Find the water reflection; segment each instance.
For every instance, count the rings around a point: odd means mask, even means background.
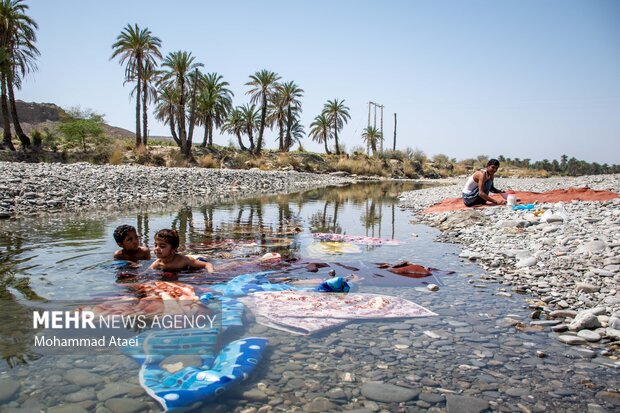
[[[303,193],[270,196],[244,200],[222,205],[187,206],[172,212],[143,210],[131,215],[121,215],[105,217],[95,214],[91,217],[58,219],[50,217],[40,219],[4,222],[0,228],[0,303],[4,314],[10,314],[0,328],[0,347],[4,358],[14,360],[10,363],[29,360],[28,342],[32,342],[28,327],[21,332],[19,325],[30,326],[32,306],[39,300],[87,299],[92,297],[116,294],[124,286],[115,282],[114,271],[109,269],[111,253],[118,248],[111,235],[116,226],[123,223],[134,225],[142,244],[151,247],[154,232],[165,227],[176,229],[179,233],[182,248],[187,252],[201,253],[223,265],[231,260],[252,258],[268,252],[279,252],[285,259],[294,260],[308,256],[307,246],[312,243],[311,233],[321,232],[381,236],[384,214],[391,216],[391,239],[396,236],[394,229],[395,206],[399,192],[421,187],[412,183],[392,183],[386,182],[334,188],[323,188]],[[338,258],[344,262],[358,257]],[[142,270],[146,269],[149,263],[142,263]],[[221,248],[224,241],[229,248]],[[375,249],[369,246],[365,252]]]

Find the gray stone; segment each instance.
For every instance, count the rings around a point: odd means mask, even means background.
[[[596,342],[600,340],[601,336],[595,332],[590,330],[582,330],[577,333],[577,336],[583,338],[589,342]]]
[[[373,382],[367,382],[362,386],[361,391],[362,395],[371,400],[390,403],[393,402],[405,402],[416,398],[420,392],[419,390],[407,388],[385,383]]]
[[[576,252],[579,253],[587,253],[585,252],[594,253],[599,253],[605,250],[607,246],[605,242],[600,240],[595,240],[597,241],[593,241],[587,242],[583,244],[578,248]]]
[[[578,282],[574,288],[578,291],[588,292],[586,293],[598,292],[601,288],[597,286],[596,285],[584,282]]]
[[[252,389],[250,390],[244,391],[241,395],[242,398],[246,400],[258,402],[262,402],[267,400],[268,396],[262,391],[258,389]]]
[[[580,311],[575,317],[569,325],[569,330],[574,331],[579,331],[583,329],[594,329],[600,327],[601,325],[596,315],[589,311]]]
[[[19,390],[20,388],[20,383],[14,380],[7,378],[3,378],[5,379],[0,379],[0,402],[4,403],[12,399]]]
[[[537,261],[538,260],[534,257],[528,257],[520,260],[515,264],[516,268],[523,268],[530,267],[536,265]]]
[[[112,412],[117,413],[136,413],[148,409],[148,405],[140,401],[132,399],[126,398],[114,398],[108,399],[105,403],[105,407],[109,408]]]
[[[610,338],[614,340],[620,340],[620,330],[611,328],[606,328],[605,331],[605,335]]]
[[[329,411],[333,411],[336,407],[336,405],[324,397],[316,397],[309,403],[303,406],[303,411],[310,413],[317,413]]]
[[[88,413],[88,412],[85,408],[81,406],[76,404],[71,404],[73,405],[65,405],[61,406],[53,407],[47,410],[47,413]]]
[[[583,338],[573,335],[561,335],[557,336],[558,340],[566,344],[573,345],[581,345],[586,343],[587,341]]]
[[[123,382],[114,382],[106,384],[104,388],[97,392],[97,399],[100,401],[105,401],[112,398],[124,395],[131,392],[132,393],[141,392],[142,388],[139,386],[134,384]]]
[[[466,396],[455,395],[447,394],[446,397],[447,405],[446,409],[447,413],[480,413],[490,408],[489,403],[485,400],[477,398]]]
[[[71,369],[66,372],[64,376],[65,380],[71,383],[82,386],[90,386],[98,384],[104,381],[102,377],[87,370],[83,369]]]
[[[95,400],[95,393],[94,388],[90,387],[88,388],[84,388],[74,393],[71,393],[65,396],[65,401],[75,403],[81,402],[87,400]]]

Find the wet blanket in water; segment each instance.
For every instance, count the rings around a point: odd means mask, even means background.
[[[568,188],[549,191],[541,193],[535,192],[526,192],[516,191],[517,198],[520,204],[537,203],[549,203],[579,201],[603,201],[618,198],[618,194],[610,191],[600,190],[595,190],[588,188]],[[462,198],[449,198],[424,210],[423,213],[434,213],[465,209],[469,208],[464,205]],[[502,199],[501,195],[496,194],[491,197],[498,200]],[[491,203],[485,206],[493,206]]]
[[[344,234],[328,233],[314,233],[313,238],[320,241],[339,242],[345,242],[353,244],[362,245],[400,245],[400,242],[397,240],[372,237],[364,236],[357,236]]]
[[[431,311],[417,304],[398,297],[370,294],[326,294],[318,292],[304,291],[284,291],[280,292],[262,292],[252,293],[245,297],[237,298],[252,310],[258,323],[270,327],[296,334],[308,335],[343,325],[350,321],[357,320],[422,317],[437,315]]]

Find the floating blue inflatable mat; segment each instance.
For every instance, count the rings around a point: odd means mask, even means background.
[[[138,351],[125,348],[124,352],[142,364],[139,375],[140,384],[150,396],[157,400],[166,411],[181,411],[194,408],[203,403],[211,401],[249,376],[259,362],[268,343],[268,339],[255,337],[244,338],[227,344],[216,356],[215,352],[218,336],[218,329],[185,329],[181,330],[165,330],[149,331],[138,336],[140,346]]]
[[[142,366],[139,377],[141,384],[148,394],[158,401],[166,411],[185,410],[213,400],[234,385],[239,383],[247,378],[258,364],[267,345],[267,339],[250,337],[231,342],[223,348],[213,362],[207,357],[200,357],[205,362],[200,366],[186,366],[173,373],[161,368],[161,364],[165,362],[152,362],[148,359]]]

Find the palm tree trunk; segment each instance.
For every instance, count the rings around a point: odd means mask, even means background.
[[[187,139],[185,119],[185,106],[184,79],[181,77],[179,90],[181,91],[180,99],[180,103],[177,115],[178,115],[179,132],[179,136],[181,143],[181,150],[184,156],[188,159],[191,155],[191,142]]]
[[[261,120],[258,139],[257,142],[256,146],[255,151],[256,154],[260,154],[262,147],[264,130],[266,118],[267,106],[267,97],[265,93],[263,93],[262,99]]]
[[[13,86],[11,78],[7,76],[8,95],[12,119],[15,131],[22,145],[23,150],[31,146],[31,142],[29,137],[25,134],[20,125],[16,107]]]
[[[195,69],[195,75],[193,85],[192,98],[190,111],[189,128],[188,140],[190,144],[190,147],[193,140],[193,134],[196,118],[196,101],[197,87],[198,73],[198,69]],[[203,145],[204,147],[204,142]]]
[[[323,137],[324,137],[324,142],[326,154],[330,155],[330,151],[329,151],[327,142],[328,140],[327,133],[325,133]]]
[[[8,101],[6,89],[6,75],[2,72],[1,79],[1,103],[3,122],[3,143],[5,147],[12,151],[15,151],[15,148],[12,142],[11,128],[9,114],[8,105]]]
[[[148,117],[147,106],[148,92],[146,79],[143,80],[142,97],[142,127],[143,125],[142,134],[142,142],[145,147],[147,146],[148,136]]]
[[[247,131],[250,142],[250,151],[253,152],[255,151],[255,146],[253,137],[252,128],[248,126]]]
[[[142,144],[141,133],[141,129],[140,114],[142,90],[141,86],[141,69],[142,63],[140,57],[138,57],[137,62],[138,71],[137,72],[137,85],[136,108],[136,149]]]
[[[213,132],[214,124],[213,120],[210,120],[209,124],[208,122],[209,136],[209,140],[208,145],[210,148],[213,147]]]
[[[284,126],[282,121],[280,120],[278,120],[279,136],[278,141],[279,139],[279,151],[282,152],[284,151]]]
[[[336,119],[335,121],[334,119],[334,131],[335,147],[336,155],[340,155],[340,150],[338,140],[338,136],[337,132],[338,132]]]
[[[292,144],[291,139],[292,116],[291,106],[289,105],[288,105],[287,118],[287,128],[285,144],[285,151],[287,152],[289,151]]]
[[[208,142],[208,129],[207,127],[208,117],[205,117],[204,126],[204,130],[203,141],[201,145],[202,147],[206,147]]]
[[[174,120],[174,114],[172,114],[169,124],[172,137],[179,147],[181,146],[181,143],[179,138],[176,132],[176,126]]]
[[[236,136],[237,136],[239,145],[241,150],[244,151],[248,149],[244,146],[242,139],[242,137],[240,133],[237,133]]]

